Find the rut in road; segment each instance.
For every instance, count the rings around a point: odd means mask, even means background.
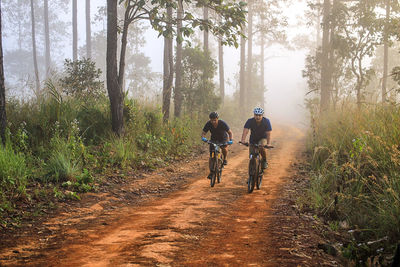
[[[287,170],[291,162],[298,154],[304,134],[299,129],[286,127],[274,130],[275,149],[269,152],[269,167],[264,177],[261,188],[248,195],[246,186],[248,159],[248,150],[245,146],[237,153],[230,155],[229,161],[222,174],[222,182],[211,189],[205,173],[181,191],[170,194],[166,197],[150,201],[138,207],[125,207],[108,213],[108,224],[95,224],[87,229],[80,229],[83,239],[77,238],[64,243],[60,248],[45,251],[35,264],[70,266],[148,265],[183,265],[187,266],[218,265],[253,265],[273,266],[275,261],[274,254],[275,248],[271,248],[269,241],[272,233],[268,229],[269,222],[274,219],[271,203],[277,196],[281,179],[288,175]],[[200,160],[207,161],[207,153]]]

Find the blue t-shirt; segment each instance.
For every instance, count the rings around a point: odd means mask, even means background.
[[[244,126],[244,128],[250,129],[251,131],[250,139],[250,143],[255,144],[259,142],[262,139],[267,137],[266,134],[267,131],[272,131],[271,123],[270,122],[268,118],[263,117],[261,122],[258,126],[254,117],[247,120]]]
[[[205,125],[203,129],[203,132],[207,133],[209,130],[211,133],[211,139],[212,141],[223,142],[227,140],[228,136],[227,130],[228,132],[230,128],[229,127],[223,120],[218,120],[218,124],[216,128],[215,129],[210,120]]]

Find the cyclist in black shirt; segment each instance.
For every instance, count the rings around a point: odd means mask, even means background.
[[[214,142],[232,144],[233,142],[233,136],[232,132],[227,124],[227,123],[222,120],[219,120],[219,116],[217,112],[211,112],[209,116],[209,120],[205,125],[202,132],[202,140],[204,141],[208,141],[205,137],[208,131],[212,132],[211,133],[211,137],[210,140]],[[227,156],[228,150],[227,145],[223,145],[225,146],[221,146],[222,153],[224,157],[224,165],[228,164],[227,163]],[[211,144],[210,146],[210,154],[212,149]]]
[[[254,117],[247,120],[244,126],[241,142],[244,143],[249,130],[251,130],[251,133],[249,143],[252,144],[270,145],[270,141],[272,128],[269,119],[263,117],[264,111],[261,107],[256,107],[253,112],[254,112]],[[262,167],[264,170],[268,166],[266,158],[266,152],[264,147],[260,147],[260,151],[262,156]],[[250,146],[250,151],[254,148]]]

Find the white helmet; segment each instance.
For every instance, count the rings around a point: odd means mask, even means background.
[[[262,108],[258,107],[255,107],[253,111],[255,115],[263,115],[264,114],[264,110]]]

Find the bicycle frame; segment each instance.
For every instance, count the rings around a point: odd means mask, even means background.
[[[212,145],[213,149],[211,152],[209,162],[210,173],[211,173],[210,185],[212,188],[215,184],[216,179],[218,183],[220,183],[222,175],[223,164],[223,160],[222,155],[221,146],[227,145],[227,143],[216,143],[208,140],[207,143],[211,145]]]
[[[244,145],[253,147],[254,148],[249,157],[249,175],[247,183],[248,187],[248,193],[251,193],[254,189],[255,184],[258,190],[259,189],[260,189],[263,176],[263,171],[264,171],[261,165],[260,147],[263,147],[269,149],[274,147],[270,146],[266,146],[257,144],[253,144],[238,142]]]

